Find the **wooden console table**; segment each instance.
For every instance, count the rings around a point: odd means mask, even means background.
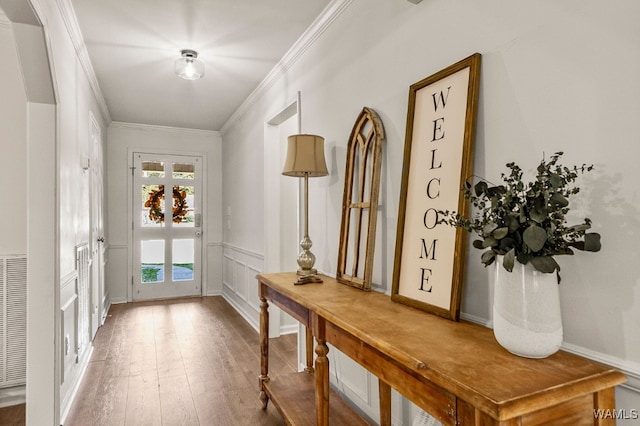
[[[379,378],[381,425],[391,425],[390,388],[395,389],[446,425],[514,425],[541,424],[596,425],[615,424],[615,419],[595,419],[594,409],[615,409],[614,387],[627,379],[623,374],[605,365],[562,351],[542,360],[527,359],[512,355],[497,344],[490,329],[467,322],[453,322],[392,301],[389,296],[375,292],[366,292],[338,283],[332,278],[323,276],[324,283],[295,286],[296,273],[258,274],[261,305],[260,324],[261,366],[260,395],[264,408],[270,399],[288,424],[346,425],[367,424],[338,397],[330,397],[328,350],[328,342]],[[269,301],[283,309],[307,327],[307,371],[269,379],[268,306]],[[316,341],[314,364],[311,333]]]

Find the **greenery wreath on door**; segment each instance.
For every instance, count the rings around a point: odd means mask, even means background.
[[[144,205],[145,207],[149,208],[149,218],[156,223],[163,223],[165,219],[164,213],[162,210],[162,200],[164,200],[164,185],[159,185],[158,189],[150,192],[147,200]],[[173,186],[173,200],[172,219],[173,223],[182,223],[188,212],[187,210],[188,206],[186,200],[186,191],[181,190],[179,186]]]

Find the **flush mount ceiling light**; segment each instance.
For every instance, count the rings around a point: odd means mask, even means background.
[[[197,60],[198,54],[195,50],[185,49],[181,51],[181,57],[175,61],[175,73],[180,77],[187,80],[196,80],[202,78],[204,75],[204,62]]]

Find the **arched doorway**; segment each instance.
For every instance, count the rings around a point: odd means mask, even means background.
[[[27,123],[25,143],[26,154],[27,231],[26,240],[28,265],[27,270],[27,382],[26,390],[27,408],[27,425],[56,424],[59,420],[59,405],[60,361],[57,354],[61,339],[56,332],[58,328],[59,294],[57,239],[58,221],[57,191],[56,106],[55,94],[48,51],[47,39],[37,6],[27,1],[0,0],[0,7],[10,21],[15,41],[25,88]],[[51,212],[44,215],[37,212]]]

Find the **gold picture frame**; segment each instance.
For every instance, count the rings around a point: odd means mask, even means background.
[[[410,86],[401,188],[391,298],[395,301],[456,321],[458,320],[466,250],[466,235],[462,229],[438,223],[438,211],[456,211],[466,215],[469,207],[461,191],[464,182],[472,174],[473,155],[479,88],[481,56],[478,52]]]

